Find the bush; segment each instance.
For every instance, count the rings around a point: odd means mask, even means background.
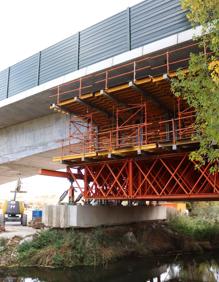
[[[199,217],[199,218],[207,220],[208,222],[215,223],[219,223],[219,206],[217,205],[207,205],[207,203],[204,207],[204,205],[200,206],[200,205],[195,207],[192,211],[192,216]]]
[[[8,241],[4,238],[0,238],[0,247],[6,247],[6,243]]]
[[[173,218],[171,218],[169,223],[172,228],[173,229],[178,232],[184,235],[189,236],[190,236],[195,239],[200,240],[212,240],[216,238],[219,234],[219,224],[214,222],[214,221],[199,217],[199,216],[194,217],[182,216],[178,216]]]
[[[3,252],[6,248],[6,246],[7,240],[3,238],[0,238],[0,252]]]
[[[94,265],[105,264],[107,263],[118,255],[121,255],[120,249],[121,241],[121,237],[115,238],[100,228],[93,230],[86,231],[74,230],[53,230],[43,231],[34,237],[33,241],[25,242],[18,247],[18,258],[22,265],[39,265],[43,266],[52,265],[57,267],[62,266],[67,266],[69,267],[77,265]]]
[[[64,258],[62,254],[57,253],[53,256],[52,260],[52,264],[57,267],[59,267],[63,266],[64,262]]]
[[[100,264],[104,260],[105,261],[106,256],[101,257],[100,252],[101,247],[104,243],[104,236],[102,231],[100,230],[91,231],[87,233],[73,230],[64,231],[58,230],[50,230],[46,231],[43,231],[36,236],[33,240],[29,242],[25,242],[18,247],[18,252],[19,260],[23,262],[25,265],[32,264],[37,264],[40,260],[40,264],[47,265],[50,260],[51,264],[57,267],[60,266],[87,265],[93,265]],[[39,256],[38,254],[42,254]]]
[[[49,231],[44,231],[36,235],[34,239],[33,240],[29,242],[25,242],[18,247],[18,252],[24,252],[29,251],[27,250],[31,248],[36,249],[41,249],[48,246],[52,246],[51,245],[57,248],[58,248],[62,245],[63,239],[62,234],[59,232],[55,230],[47,230]]]
[[[59,232],[55,230],[46,230],[48,231],[43,231],[36,235],[32,241],[21,243],[23,244],[19,245],[17,249],[18,253],[18,259],[26,265],[31,264],[37,264],[38,260],[42,261],[45,260],[45,264],[47,264],[46,260],[47,258],[47,252],[51,253],[51,249],[53,249],[52,254],[56,252],[56,250],[60,249],[63,244],[63,239],[62,232]],[[42,250],[43,252],[45,248],[45,258],[41,257],[38,257],[37,254]],[[58,256],[59,257],[55,257],[54,262],[57,267],[59,262],[60,264],[60,257]]]

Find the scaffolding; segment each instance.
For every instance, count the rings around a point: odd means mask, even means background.
[[[78,189],[86,202],[92,199],[101,200],[186,200],[219,199],[219,183],[218,174],[209,174],[210,163],[195,171],[195,163],[190,160],[188,156],[190,151],[198,148],[198,144],[194,137],[196,133],[195,121],[196,115],[194,109],[188,107],[186,101],[176,97],[172,94],[170,81],[176,74],[176,69],[181,68],[186,74],[190,52],[196,53],[201,51],[198,43],[185,43],[180,46],[171,48],[163,52],[157,52],[150,56],[144,56],[133,61],[92,74],[59,86],[53,89],[52,99],[56,99],[55,109],[69,115],[69,134],[67,139],[62,141],[60,156],[54,157],[54,161],[59,161],[67,165],[67,171],[62,175],[71,181],[70,194],[73,195],[74,189]],[[210,55],[205,48],[203,54],[206,56]],[[55,172],[48,172],[48,174],[61,176]]]
[[[195,114],[194,110],[188,110],[179,113],[179,117],[170,119],[166,119],[162,116],[155,118],[148,118],[147,113],[147,103],[139,105],[134,105],[129,108],[123,109],[117,109],[115,127],[106,129],[98,128],[97,124],[93,124],[92,113],[82,117],[71,117],[70,122],[68,139],[62,142],[62,151],[61,156],[57,157],[56,160],[83,159],[87,158],[108,156],[126,154],[130,154],[136,151],[139,155],[143,151],[158,149],[163,146],[170,146],[188,143],[188,144],[192,143],[191,137],[194,135],[195,131],[194,123],[195,119]]]
[[[213,53],[201,47],[198,42],[187,42],[180,45],[169,48],[164,51],[159,51],[155,52],[151,55],[146,55],[126,63],[115,66],[102,71],[96,72],[63,84],[53,88],[54,94],[50,96],[56,98],[56,103],[61,105],[63,102],[68,101],[75,97],[81,97],[84,95],[97,92],[103,89],[107,90],[115,86],[121,85],[131,81],[135,82],[138,80],[166,75],[166,78],[174,76],[176,71],[179,69],[187,69],[190,56],[190,53],[197,53],[202,52],[204,56],[209,56]]]

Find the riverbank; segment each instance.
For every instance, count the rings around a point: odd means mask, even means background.
[[[70,267],[82,265],[104,265],[123,258],[130,257],[152,257],[160,255],[168,256],[182,254],[199,254],[209,252],[214,252],[219,249],[219,232],[217,228],[209,233],[203,233],[204,236],[192,234],[186,229],[183,231],[179,225],[174,222],[157,221],[155,222],[141,223],[121,226],[103,227],[95,229],[67,230],[47,230],[21,241],[18,237],[8,240],[0,240],[0,267],[11,266],[31,266],[54,267]]]

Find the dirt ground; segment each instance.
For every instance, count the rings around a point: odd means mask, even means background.
[[[23,226],[18,222],[6,222],[5,227],[6,232],[0,232],[0,238],[11,239],[15,236],[18,237],[24,238],[24,237],[32,235],[36,233],[38,231],[35,229],[27,226]],[[26,213],[27,214],[28,222],[32,219],[32,210],[26,210],[25,214]],[[1,209],[0,208],[0,213],[2,213]]]
[[[19,237],[24,238],[24,237],[32,235],[36,233],[37,231],[36,229],[26,226],[22,226],[20,223],[16,222],[7,222],[5,226],[5,232],[0,233],[0,238],[10,239],[16,236]]]

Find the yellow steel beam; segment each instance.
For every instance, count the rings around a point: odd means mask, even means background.
[[[152,151],[160,147],[170,147],[174,144],[171,143],[161,144],[158,147],[156,143],[152,143],[146,145],[129,147],[120,149],[116,149],[109,151],[98,152],[96,151],[87,153],[61,156],[54,157],[53,160],[55,162],[65,161],[76,160],[80,160],[88,158],[95,158],[107,157],[109,154],[116,155],[124,156],[134,152],[141,151]],[[196,144],[197,144],[197,141],[187,140],[184,141],[180,141],[175,144],[177,145]]]
[[[163,76],[158,76],[160,77],[152,78],[146,78],[140,79],[135,81],[135,84],[140,85],[147,83],[154,82],[156,82],[164,80]],[[127,83],[107,89],[107,93],[112,93],[123,90],[128,89],[130,88],[129,83]],[[101,91],[98,91],[94,93],[89,93],[82,95],[81,95],[80,99],[87,99],[95,96],[96,97],[103,96],[103,92],[102,94]],[[63,106],[71,104],[76,102],[76,98],[78,97],[73,98],[59,103],[58,104],[59,106]],[[177,74],[175,74],[170,77],[173,77]]]
[[[135,146],[128,148],[118,149],[110,151],[112,152],[107,152],[109,153],[117,155],[122,155],[122,154],[134,152],[140,150],[147,151],[152,150],[157,148],[156,144],[155,143],[151,143],[153,144],[149,144],[140,146]]]
[[[151,143],[146,145],[129,147],[130,148],[117,149],[109,151],[99,152],[93,152],[81,154],[68,155],[64,156],[58,156],[53,158],[53,161],[56,162],[74,160],[79,160],[85,158],[104,157],[108,156],[109,154],[120,155],[126,154],[128,153],[132,153],[140,150],[144,151],[148,151],[153,150],[157,148],[157,146],[155,143]]]
[[[198,141],[187,139],[189,140],[178,141],[174,144],[172,142],[170,143],[159,143],[159,147],[164,147],[162,148],[167,147],[173,147],[171,146],[175,145],[179,146],[178,145],[180,146],[193,144],[197,144],[200,142],[196,142]]]
[[[97,153],[95,152],[90,152],[92,153],[79,154],[69,155],[61,156],[53,157],[53,162],[68,161],[72,160],[76,160],[85,158],[89,158],[96,157],[97,155]]]

